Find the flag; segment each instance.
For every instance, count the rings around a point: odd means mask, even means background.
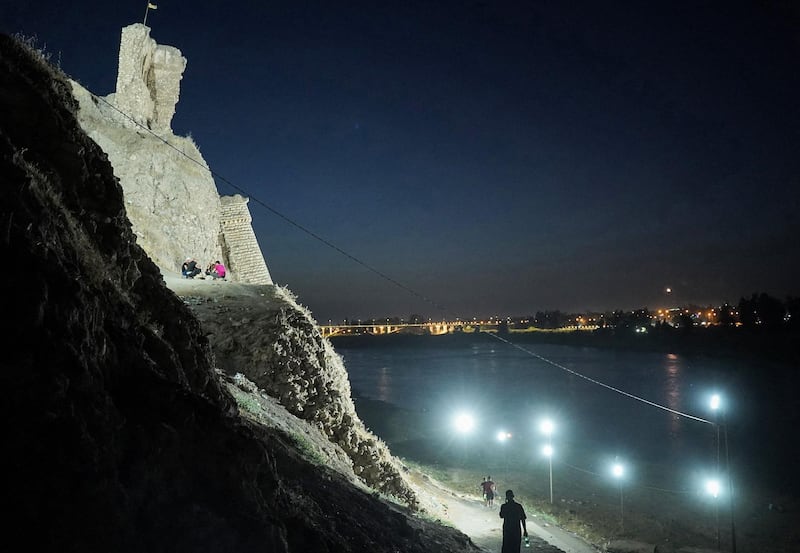
[[[157,5],[153,4],[149,2],[148,3],[148,9],[155,10],[157,9]]]

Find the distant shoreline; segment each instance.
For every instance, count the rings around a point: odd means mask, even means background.
[[[550,344],[632,351],[672,353],[690,356],[707,356],[754,360],[768,364],[769,368],[800,370],[800,331],[795,330],[765,331],[755,331],[738,328],[721,328],[685,329],[653,329],[646,334],[635,334],[629,330],[602,329],[595,331],[551,332],[509,332],[500,336],[516,344]],[[436,347],[494,340],[485,333],[454,333],[439,336],[403,334],[334,336],[330,339],[335,348],[386,347],[406,346],[411,347]]]

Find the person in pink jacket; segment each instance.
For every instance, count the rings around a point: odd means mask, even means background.
[[[218,259],[214,264],[213,268],[210,274],[214,279],[220,278],[225,280],[226,274],[226,269],[224,265]]]

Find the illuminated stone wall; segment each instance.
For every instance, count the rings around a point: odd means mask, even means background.
[[[115,94],[111,97],[118,108],[137,122],[155,131],[169,131],[179,97],[180,83],[187,61],[176,47],[158,45],[150,36],[150,28],[140,24],[134,24],[122,29],[119,56],[119,67]]]
[[[221,214],[222,248],[224,257],[228,260],[229,268],[235,275],[236,281],[252,284],[273,284],[272,280],[262,253],[251,225],[252,218],[247,205],[249,199],[239,195],[220,197]]]
[[[73,93],[80,105],[79,122],[83,128],[107,154],[123,189],[126,209],[138,242],[163,271],[178,272],[184,259],[192,256],[203,266],[217,259],[223,260],[230,270],[230,280],[256,284],[273,284],[252,228],[246,197],[236,196],[220,199],[213,177],[198,148],[191,138],[176,136],[170,128],[180,91],[180,83],[187,61],[175,47],[158,45],[150,36],[150,29],[139,23],[122,29],[116,93],[102,100],[72,81]],[[154,132],[146,132],[130,119]]]

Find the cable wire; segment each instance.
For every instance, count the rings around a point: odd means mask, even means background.
[[[420,293],[353,255],[301,224],[290,218],[257,197],[250,194],[243,188],[237,185],[198,160],[193,158],[144,125],[133,118],[102,97],[91,94],[93,98],[99,100],[136,125],[178,153],[207,171],[213,176],[237,191],[247,196],[252,200],[286,222],[371,272],[438,309],[442,311],[448,311],[447,309],[430,298]]]
[[[193,158],[141,123],[109,102],[104,98],[90,93],[93,99],[99,100],[128,120],[195,164],[208,171],[213,176],[237,191],[248,196],[256,203],[296,228],[385,280],[440,310],[447,313],[452,313],[445,307],[358,258],[301,224],[290,218],[257,197],[251,195],[243,188],[235,184],[200,161]],[[669,408],[594,379],[568,368],[493,333],[484,332],[492,337],[557,368],[595,384],[606,388],[622,395],[676,415],[704,423],[716,425],[717,423]]]
[[[672,409],[615,387],[577,372],[527,349],[521,346],[499,336],[495,333],[485,333],[504,343],[555,367],[595,384],[635,400],[666,411],[676,415],[707,424],[716,425],[717,423],[686,413]]]
[[[690,490],[677,490],[645,485],[633,485],[632,487],[657,491],[676,494],[685,494],[694,493]],[[600,478],[605,478],[602,474],[578,467],[565,462],[560,463],[573,470]]]

